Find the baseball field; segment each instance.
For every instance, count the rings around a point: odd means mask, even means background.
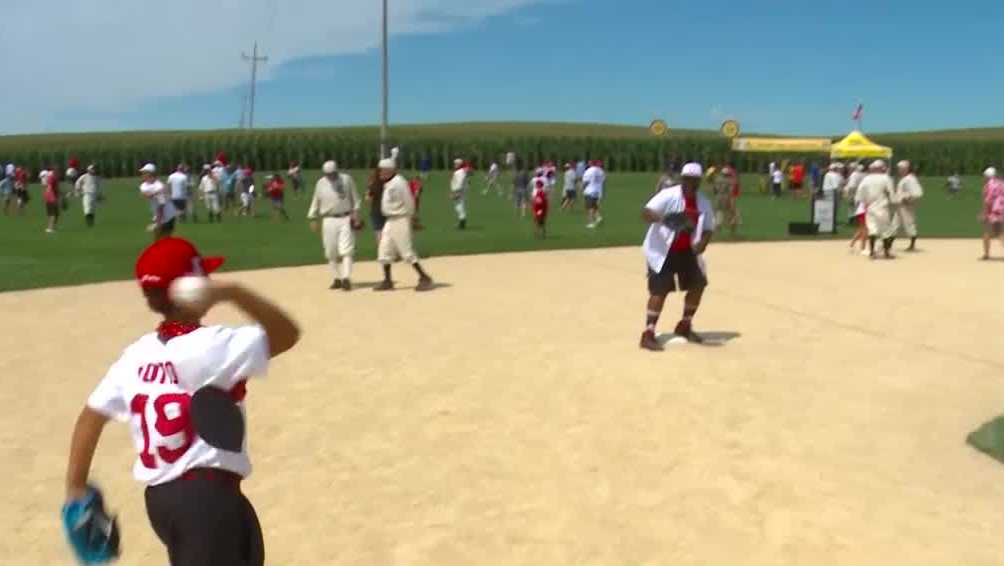
[[[148,204],[139,196],[137,179],[115,179],[105,182],[106,203],[97,212],[97,227],[86,230],[78,199],[71,200],[71,208],[64,214],[58,234],[46,235],[41,190],[37,183],[31,187],[32,200],[24,217],[0,217],[0,291],[126,279],[132,276],[132,259],[150,240],[144,228],[151,219]],[[483,196],[484,175],[476,176],[468,202],[470,225],[466,232],[457,231],[453,209],[447,195],[448,176],[434,172],[426,184],[421,203],[421,217],[427,229],[418,235],[417,245],[421,255],[428,256],[639,245],[644,229],[639,220],[640,209],[654,189],[657,176],[651,173],[610,173],[604,207],[605,223],[600,230],[587,231],[580,203],[576,213],[557,212],[558,196],[553,196],[548,239],[535,240],[529,220],[517,221],[510,201],[495,195]],[[229,258],[225,270],[318,264],[323,261],[319,239],[308,230],[305,218],[309,195],[286,199],[293,221],[286,225],[268,220],[268,203],[259,198],[259,219],[226,217],[223,226],[203,223],[180,225],[176,234],[193,239],[206,253],[221,254]],[[948,200],[941,177],[921,177],[928,194],[920,208],[921,234],[926,237],[977,237],[980,231],[976,218],[980,208],[981,178],[965,177],[961,198]],[[744,220],[739,241],[786,240],[788,221],[808,222],[809,201],[773,200],[759,192],[760,178],[750,175],[743,178],[744,193],[739,203]],[[360,235],[357,249],[361,259],[375,256],[374,240],[368,232]],[[319,173],[313,170],[306,175],[306,186],[311,188]],[[357,171],[352,173],[362,191],[366,173]],[[509,193],[509,175],[503,175],[503,187]],[[849,229],[842,227],[841,237],[849,237]],[[513,274],[521,281],[525,275],[519,270]],[[720,241],[731,240],[727,233],[720,236]]]
[[[1004,262],[979,262],[976,240],[924,240],[921,252],[889,262],[868,262],[835,241],[712,245],[707,254],[711,285],[695,324],[716,342],[706,346],[671,344],[663,355],[637,350],[646,297],[641,256],[635,247],[430,258],[425,265],[443,286],[429,294],[325,291],[329,273],[323,265],[222,273],[279,300],[305,329],[302,343],[276,361],[267,379],[249,384],[249,435],[255,472],[244,485],[263,522],[269,564],[579,565],[584,564],[951,564],[1000,564],[1004,490],[1000,465],[965,445],[965,434],[1002,410],[1004,353],[996,344],[1004,319],[995,304]],[[7,386],[0,391],[0,472],[9,482],[0,518],[0,563],[7,565],[72,564],[58,521],[70,428],[84,398],[124,346],[156,324],[132,281],[0,293],[7,343],[0,364]],[[109,426],[92,470],[123,525],[123,566],[164,563],[164,551],[147,524],[140,486],[131,479],[132,448],[125,426]],[[362,263],[356,280],[364,287],[378,278],[376,264]],[[661,327],[671,327],[679,312],[679,297],[672,298]],[[128,271],[131,256],[114,247],[119,274]],[[234,311],[213,311],[210,322],[237,322]],[[306,255],[318,253],[309,237],[302,239]],[[74,235],[53,241],[71,248]]]

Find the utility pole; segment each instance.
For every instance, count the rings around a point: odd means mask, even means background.
[[[256,85],[257,69],[258,63],[263,63],[268,61],[268,56],[259,56],[258,51],[257,42],[254,42],[252,56],[242,52],[242,59],[251,63],[251,80],[248,125],[248,129],[253,129],[254,125],[255,96],[256,90]]]
[[[239,125],[239,129],[245,129],[248,98],[246,94],[241,97],[242,101],[240,119]]]
[[[387,0],[382,0],[382,112],[380,134],[380,155],[382,159],[388,157],[387,146],[388,112],[388,13]]]

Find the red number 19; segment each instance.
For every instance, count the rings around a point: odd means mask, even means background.
[[[130,406],[131,412],[139,416],[143,440],[143,447],[139,456],[144,468],[157,469],[157,456],[166,463],[175,463],[193,444],[195,435],[190,416],[190,397],[186,394],[171,393],[158,396],[153,402],[155,417],[153,427],[162,438],[181,436],[180,444],[174,449],[162,444],[157,446],[155,453],[152,448],[149,425],[146,415],[146,409],[149,399],[147,395],[136,395],[132,400]],[[167,413],[172,404],[175,408],[173,417]]]

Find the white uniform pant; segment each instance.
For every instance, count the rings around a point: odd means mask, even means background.
[[[207,209],[210,214],[218,214],[221,212],[221,208],[220,195],[216,191],[211,193],[206,193],[204,197],[205,203]]]
[[[97,195],[93,193],[84,193],[82,196],[82,204],[83,214],[86,216],[93,215],[97,207]]]
[[[869,206],[866,213],[866,225],[869,237],[888,238],[894,235],[893,215],[888,207],[883,207]]]
[[[907,204],[903,204],[899,205],[897,213],[898,222],[899,226],[907,236],[912,238],[917,237],[916,215],[916,211],[913,205]]]
[[[355,237],[349,216],[344,217],[325,217],[322,221],[322,239],[325,255],[331,266],[336,279],[351,279],[352,261],[354,253]]]
[[[466,220],[467,216],[466,209],[465,197],[463,195],[457,196],[455,194],[453,201],[454,208],[458,218],[458,220]]]
[[[418,259],[413,249],[411,220],[411,216],[388,217],[381,235],[378,253],[378,261],[382,264],[389,265],[398,257],[411,264],[417,263]]]

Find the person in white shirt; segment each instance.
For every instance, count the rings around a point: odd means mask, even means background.
[[[855,197],[856,203],[864,206],[869,245],[869,255],[873,260],[877,257],[875,246],[878,239],[882,239],[883,245],[884,258],[889,259],[893,258],[891,250],[895,236],[896,227],[893,223],[893,203],[895,188],[892,179],[888,175],[885,162],[877,159],[868,166],[869,172],[861,181],[857,189]]]
[[[98,204],[102,198],[101,189],[101,179],[97,174],[96,167],[93,163],[87,166],[85,173],[78,178],[74,185],[74,193],[81,196],[83,213],[85,217],[85,223],[88,228],[93,227],[95,223],[95,212]]]
[[[894,199],[897,219],[896,223],[910,239],[910,243],[905,251],[910,252],[916,251],[916,243],[918,235],[916,219],[916,209],[918,201],[923,197],[923,189],[913,170],[912,165],[909,161],[903,160],[898,163],[897,167],[900,178],[897,184]]]
[[[396,160],[385,158],[378,162],[379,178],[384,184],[381,200],[381,210],[386,222],[381,234],[378,252],[378,260],[382,267],[384,278],[374,291],[389,291],[394,289],[391,265],[399,258],[412,266],[419,278],[415,290],[419,292],[429,291],[435,288],[432,278],[424,271],[414,250],[412,240],[412,218],[415,213],[415,202],[407,180],[398,173]]]
[[[600,210],[600,202],[604,195],[604,189],[606,177],[602,160],[593,160],[589,168],[583,173],[583,192],[587,216],[587,228],[593,229],[599,226],[603,220]]]
[[[222,208],[219,181],[215,174],[211,165],[205,164],[202,169],[202,173],[198,189],[203,199],[208,212],[210,223],[217,222],[222,222]]]
[[[167,186],[156,177],[156,166],[152,163],[148,163],[141,168],[142,182],[139,188],[142,196],[149,201],[153,215],[153,223],[147,226],[147,230],[153,233],[156,240],[170,236],[174,231],[177,212],[169,196]]]
[[[449,196],[453,203],[454,209],[458,219],[458,230],[466,230],[467,216],[465,202],[465,198],[468,186],[469,170],[465,163],[462,159],[456,158],[453,163],[454,169],[450,183],[450,191]]]
[[[179,219],[183,222],[186,220],[186,214],[189,197],[189,178],[184,164],[178,164],[176,169],[167,179],[167,184],[170,190],[170,198],[173,205],[178,214]]]
[[[500,196],[502,196],[502,192],[499,184],[500,168],[497,162],[492,162],[486,176],[486,185],[483,194],[486,195],[490,193],[488,192],[495,191]]]
[[[573,163],[570,162],[565,164],[563,180],[563,196],[560,208],[564,210],[572,209],[577,199],[577,187],[578,179],[575,167]]]
[[[782,168],[776,167],[772,162],[771,164],[772,168],[770,173],[771,181],[771,190],[772,198],[776,199],[782,197],[782,186],[784,179],[784,172]]]
[[[245,406],[248,380],[265,376],[271,360],[294,347],[301,334],[296,324],[281,308],[239,284],[204,279],[208,296],[201,306],[181,306],[170,297],[169,287],[182,277],[204,277],[222,264],[223,258],[202,257],[191,243],[179,238],[163,238],[146,249],[139,257],[134,271],[148,307],[163,319],[157,327],[127,347],[90,394],[74,425],[66,470],[63,518],[85,516],[99,492],[89,486],[90,466],[108,421],[128,422],[136,456],[133,468],[134,479],[145,485],[144,500],[151,528],[165,546],[171,565],[262,565],[265,561],[263,535],[254,508],[239,486],[252,470],[247,448]],[[243,326],[203,326],[201,320],[208,311],[220,305],[233,306],[253,322]],[[146,556],[140,562],[157,562]]]
[[[715,228],[714,210],[711,202],[699,192],[703,171],[700,163],[686,163],[681,170],[681,184],[664,187],[649,200],[642,212],[642,217],[649,225],[642,248],[647,262],[649,299],[647,305],[645,329],[639,344],[642,349],[660,351],[664,349],[655,332],[668,293],[679,290],[685,292],[683,315],[673,333],[695,343],[700,343],[704,340],[693,331],[692,320],[698,310],[707,282],[706,267],[703,255],[712,238]]]
[[[312,230],[321,234],[324,252],[335,277],[329,289],[339,289],[347,292],[352,290],[351,277],[355,247],[355,239],[354,228],[357,224],[361,203],[355,182],[349,174],[339,172],[336,161],[328,160],[322,166],[323,176],[317,181],[307,216]]]

